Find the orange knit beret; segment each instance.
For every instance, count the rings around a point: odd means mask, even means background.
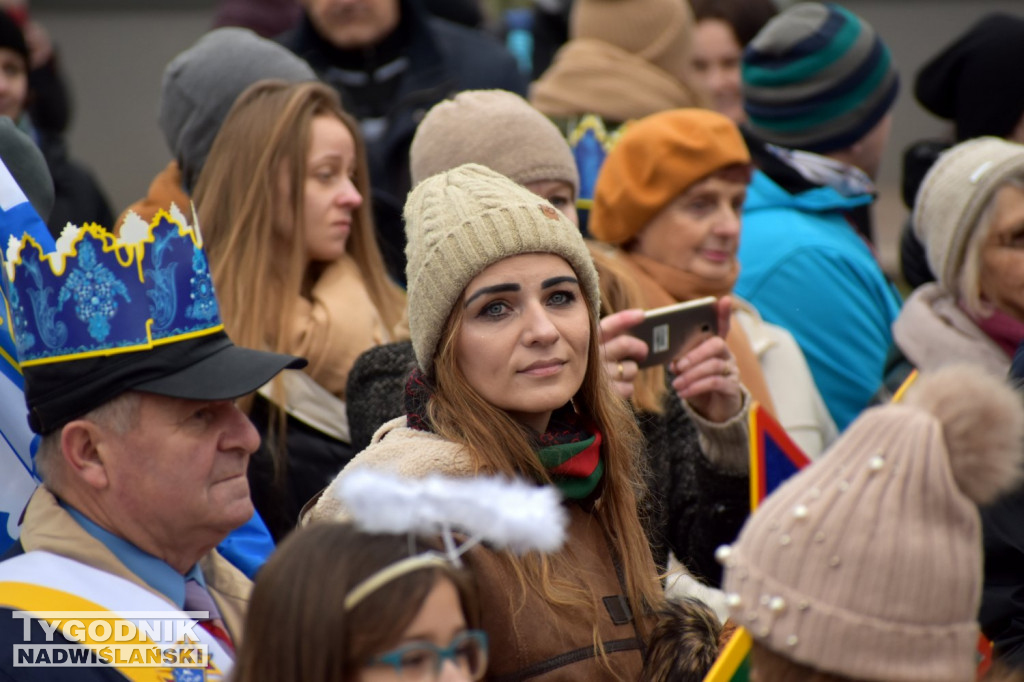
[[[601,241],[617,245],[626,243],[638,234],[662,208],[697,181],[730,165],[751,163],[749,152],[736,125],[725,116],[710,110],[690,108],[666,111],[651,115],[630,123],[603,163],[595,187],[588,228],[592,236]]]

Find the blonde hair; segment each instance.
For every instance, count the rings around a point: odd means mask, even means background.
[[[404,315],[405,295],[388,277],[376,240],[369,199],[370,190],[365,148],[357,124],[342,110],[337,94],[328,86],[316,82],[292,83],[270,80],[257,82],[244,91],[235,102],[215,140],[196,187],[194,195],[224,325],[231,338],[239,345],[288,353],[291,302],[320,275],[322,264],[308,264],[303,226],[303,193],[312,122],[318,116],[334,116],[346,126],[356,144],[355,184],[364,201],[355,212],[346,250],[359,268],[367,290],[386,327],[392,329]],[[281,403],[283,388],[279,378],[274,385],[275,402]],[[277,425],[283,428],[284,414],[277,414]],[[315,377],[318,368],[312,365],[305,370]]]
[[[969,312],[978,317],[988,317],[994,310],[991,304],[982,300],[981,284],[982,264],[982,252],[991,232],[997,196],[1004,187],[1024,188],[1024,175],[1009,179],[994,189],[974,224],[965,250],[963,263],[958,280],[959,291],[953,293],[963,300],[965,306]]]
[[[661,606],[663,595],[651,558],[647,537],[638,515],[638,499],[646,494],[640,431],[626,403],[614,394],[599,360],[597,321],[583,289],[590,325],[589,358],[582,384],[572,401],[575,408],[594,422],[602,435],[601,452],[605,467],[601,497],[595,505],[595,513],[608,535],[609,541],[622,568],[625,586],[642,638],[649,636],[642,614]],[[505,412],[486,401],[468,382],[458,366],[455,341],[464,316],[462,303],[457,303],[448,317],[434,361],[435,388],[426,411],[436,433],[467,448],[478,472],[523,476],[546,485],[553,482],[537,456],[530,433]],[[532,555],[523,558],[505,557],[519,578],[523,590],[534,589],[554,606],[590,609],[595,649],[604,664],[609,666],[597,629],[604,610],[600,595],[575,581],[551,576],[573,576],[572,558],[563,551],[548,556]]]

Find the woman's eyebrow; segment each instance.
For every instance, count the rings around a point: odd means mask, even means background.
[[[517,292],[521,290],[521,286],[516,283],[504,283],[490,286],[483,287],[475,292],[468,298],[464,304],[464,308],[468,307],[472,301],[481,296],[496,293],[513,292]]]
[[[549,288],[560,284],[567,283],[578,285],[578,281],[577,278],[570,276],[559,276],[544,280],[541,285],[542,290],[543,289]]]

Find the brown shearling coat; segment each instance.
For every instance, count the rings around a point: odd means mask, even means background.
[[[594,626],[589,612],[553,605],[537,591],[522,592],[517,576],[504,555],[478,545],[463,557],[477,582],[482,627],[490,636],[490,652],[487,679],[491,682],[509,682],[528,679],[546,682],[638,680],[643,665],[642,645],[632,620],[622,617],[629,611],[639,611],[632,603],[624,610],[625,598],[607,536],[597,516],[577,503],[567,503],[570,520],[566,542],[561,551],[573,556],[573,580],[587,584],[603,602],[597,629],[614,674],[595,657]],[[405,416],[386,423],[375,435],[371,446],[355,457],[328,488],[310,512],[307,521],[332,520],[346,517],[346,511],[334,493],[339,481],[355,469],[371,469],[406,477],[421,478],[431,474],[464,478],[477,474],[466,448],[430,433],[405,427]],[[654,561],[649,559],[651,580],[657,579]]]

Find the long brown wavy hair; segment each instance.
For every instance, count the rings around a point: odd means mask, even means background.
[[[345,249],[359,267],[365,286],[386,327],[392,330],[404,315],[405,295],[388,277],[376,239],[370,204],[370,187],[365,148],[357,123],[342,110],[337,94],[328,86],[316,82],[295,83],[267,80],[253,84],[238,97],[218,134],[198,180],[194,196],[225,330],[238,345],[288,353],[291,302],[311,287],[322,272],[323,264],[307,264],[304,230],[304,188],[312,122],[318,115],[334,116],[344,124],[354,139],[356,155],[355,184],[364,201],[353,215],[353,226]],[[284,386],[279,376],[272,386],[270,433],[268,438],[278,475],[283,471],[285,414],[275,406],[284,404]],[[312,358],[305,371],[314,377],[329,358]],[[242,408],[251,407],[251,398]]]
[[[365,200],[355,213],[346,249],[358,265],[371,298],[388,328],[393,328],[403,316],[405,295],[387,276],[374,231],[365,148],[357,124],[342,110],[337,94],[328,85],[312,82],[294,84],[269,80],[256,83],[243,92],[233,106],[215,140],[196,187],[194,197],[225,327],[238,345],[288,352],[289,303],[320,275],[317,264],[307,265],[303,223],[303,193],[295,189],[304,187],[311,125],[315,117],[331,114],[340,120],[354,137],[356,153],[356,188]],[[287,206],[281,207],[283,184]],[[306,370],[315,375],[315,366]]]
[[[600,362],[597,320],[583,290],[582,295],[588,311],[590,333],[588,361],[583,381],[572,402],[577,411],[593,420],[602,435],[602,456],[605,467],[601,494],[594,511],[606,531],[623,570],[627,593],[642,636],[647,637],[645,619],[638,616],[649,608],[658,609],[663,601],[662,590],[651,558],[649,544],[638,514],[638,499],[646,494],[642,437],[628,404],[615,395]],[[464,317],[462,299],[455,304],[443,331],[433,367],[436,387],[426,411],[436,433],[467,448],[479,472],[522,476],[546,485],[553,482],[535,452],[535,436],[506,413],[485,400],[467,381],[458,364],[455,341]],[[564,551],[545,556],[534,554],[519,558],[506,555],[525,590],[538,591],[552,606],[591,610],[595,648],[606,666],[608,662],[596,627],[605,607],[590,587],[560,576],[573,576],[572,559]]]

